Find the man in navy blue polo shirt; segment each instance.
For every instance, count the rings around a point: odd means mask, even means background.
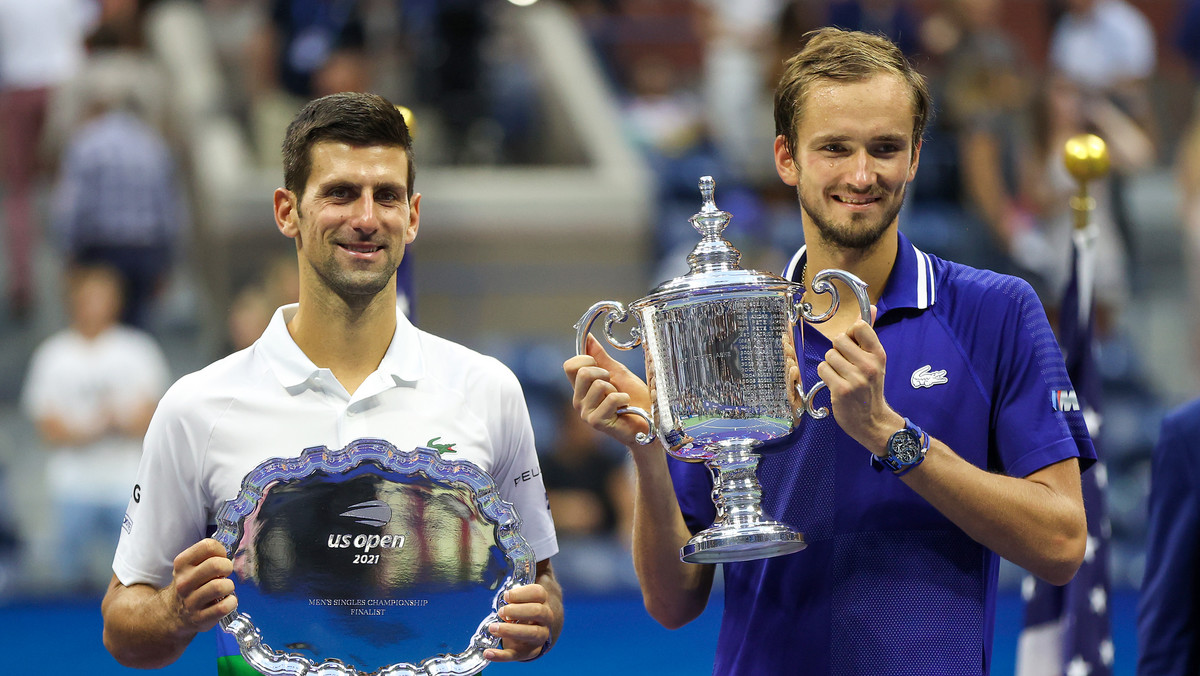
[[[775,163],[782,181],[797,188],[807,246],[795,255],[786,276],[811,288],[812,273],[827,268],[845,269],[867,281],[877,320],[872,327],[847,303],[827,323],[803,327],[802,379],[827,383],[834,420],[806,420],[792,436],[764,447],[759,471],[766,512],[803,533],[809,548],[787,556],[724,565],[725,609],[716,652],[715,674],[973,674],[988,673],[1000,555],[1057,585],[1069,581],[1082,561],[1087,536],[1079,473],[1096,458],[1058,349],[1040,302],[1028,284],[1019,279],[970,268],[920,252],[898,230],[898,215],[907,183],[915,177],[930,100],[925,84],[894,44],[879,36],[821,28],[788,63],[776,95]],[[650,407],[647,386],[588,337],[587,355],[570,358],[563,367],[574,386],[574,404],[586,421],[631,447],[637,470],[634,558],[647,609],[665,627],[679,627],[702,613],[711,590],[715,567],[680,562],[678,551],[692,534],[714,522],[710,473],[706,466],[669,461],[660,449],[638,446],[633,437],[646,426],[637,416],[616,416],[622,405]],[[829,299],[809,292],[805,296],[821,312]]]

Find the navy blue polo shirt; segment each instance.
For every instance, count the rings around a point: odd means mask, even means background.
[[[877,470],[867,450],[843,432],[832,415],[819,421],[806,417],[790,437],[765,445],[758,473],[764,489],[763,510],[805,535],[809,548],[787,556],[724,565],[725,605],[713,674],[759,676],[766,674],[986,674],[990,663],[999,557],[978,544],[890,472]],[[1062,356],[1040,303],[1029,284],[1018,278],[967,267],[918,251],[901,233],[895,265],[880,300],[875,328],[887,353],[885,395],[890,405],[971,463],[994,472],[1020,477],[1064,459],[1078,457],[1086,468],[1096,456],[1080,411],[1063,411],[1074,398]],[[670,461],[677,497],[693,532],[713,524],[710,473],[704,465]],[[816,368],[832,344],[807,324],[803,331],[803,382],[807,388],[818,380]],[[798,281],[805,252],[799,251],[785,275]],[[827,390],[817,395],[817,405],[830,405]]]

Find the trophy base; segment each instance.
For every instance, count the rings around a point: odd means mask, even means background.
[[[714,526],[698,533],[680,550],[680,558],[687,563],[719,563],[738,562],[790,554],[804,549],[807,545],[802,536],[781,523],[769,520],[751,524]]]

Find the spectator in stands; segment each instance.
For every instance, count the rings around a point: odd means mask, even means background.
[[[132,93],[127,89],[96,86],[88,97],[90,114],[69,139],[63,155],[53,207],[53,218],[59,243],[70,261],[81,264],[102,263],[118,270],[125,284],[126,300],[122,321],[142,329],[147,326],[153,301],[169,275],[181,233],[185,231],[188,218],[185,190],[177,179],[175,156],[159,132],[142,117]]]
[[[266,265],[261,278],[252,282],[239,291],[232,302],[227,320],[228,352],[234,352],[248,347],[256,341],[268,325],[276,308],[299,301],[299,280],[295,254],[280,254]]]
[[[904,217],[912,240],[942,257],[1009,274],[1029,275],[1014,265],[1009,255],[1013,241],[1025,241],[1014,232],[1037,232],[1027,225],[1032,220],[1023,204],[1023,181],[1031,152],[1026,121],[1029,87],[1020,53],[999,24],[997,0],[946,0],[922,22],[920,49],[926,60],[922,70],[929,78],[936,99],[944,102],[929,126],[921,159],[922,169],[912,183]]]
[[[1070,199],[1079,189],[1077,182],[1067,171],[1064,164],[1064,149],[1067,139],[1082,133],[1094,133],[1105,140],[1113,169],[1107,178],[1089,181],[1088,192],[1097,202],[1089,217],[1096,227],[1096,277],[1094,281],[1096,308],[1096,330],[1099,337],[1106,337],[1113,327],[1116,311],[1126,303],[1130,295],[1127,268],[1129,255],[1125,240],[1120,236],[1111,182],[1118,173],[1139,170],[1153,162],[1153,144],[1140,126],[1108,98],[1094,96],[1062,77],[1048,79],[1035,104],[1033,130],[1036,162],[1032,164],[1033,203],[1037,212],[1038,225],[1052,253],[1038,257],[1045,262],[1040,271],[1048,283],[1041,291],[1049,312],[1053,312],[1066,286],[1070,272],[1073,220]]]
[[[556,395],[551,406],[558,415],[558,432],[553,445],[541,452],[539,458],[560,544],[559,560],[563,583],[575,589],[609,593],[615,589],[635,590],[638,582],[632,564],[633,509],[633,467],[624,449],[590,427],[575,413],[570,401]]]
[[[89,50],[123,49],[140,50],[145,47],[145,18],[148,8],[158,0],[93,0],[99,15],[95,24],[89,34],[86,43]]]
[[[912,56],[918,51],[919,45],[918,37],[920,22],[920,15],[907,0],[831,0],[828,5],[827,25],[853,30],[857,30],[886,35],[907,55]]]
[[[493,19],[486,0],[398,0],[402,49],[407,52],[415,71],[428,75],[413,82],[416,98],[430,107],[446,130],[442,142],[446,160],[456,164],[476,164],[498,161],[502,154],[510,161],[529,158],[528,148],[509,136],[523,136],[529,132],[519,129],[532,124],[527,88],[518,81],[532,77],[514,62],[489,71],[487,44],[494,33]],[[497,49],[493,60],[503,63],[506,52],[519,51],[509,47]]]
[[[721,158],[727,180],[763,184],[775,181],[770,167],[760,159],[770,153],[770,138],[754,132],[767,125],[771,115],[771,106],[774,47],[773,38],[784,8],[782,0],[745,0],[735,3],[718,0],[699,0],[696,4],[701,14],[700,34],[703,39],[702,92],[707,123]]]
[[[96,591],[103,589],[110,577],[107,567],[125,507],[138,490],[133,484],[140,456],[142,439],[158,400],[168,385],[168,365],[158,345],[149,335],[119,323],[122,302],[121,277],[109,267],[89,266],[71,269],[68,279],[69,327],[49,337],[35,350],[22,394],[23,411],[35,422],[46,456],[46,485],[56,513],[53,556],[64,589]]]
[[[366,31],[361,0],[269,0],[268,14],[260,19],[260,29],[247,44],[249,69],[250,111],[257,150],[265,165],[271,166],[278,163],[278,149],[288,123],[302,105],[313,98],[344,91],[367,91],[369,82],[366,49]]]
[[[997,0],[951,0],[948,11],[960,31],[959,41],[945,58],[945,115],[956,136],[965,200],[977,220],[982,221],[991,237],[989,251],[994,260],[986,262],[986,267],[1012,273],[1001,259],[1021,249],[1023,237],[1032,230],[1033,216],[1026,200],[1030,170],[1028,166],[1032,152],[1028,116],[1032,90],[1028,65],[1011,38],[1000,26],[1001,3]]]
[[[706,123],[703,102],[696,89],[696,72],[685,67],[666,54],[645,51],[629,55],[625,71],[627,94],[622,102],[623,126],[627,136],[643,155],[656,178],[655,257],[664,266],[653,274],[655,279],[667,279],[686,271],[685,254],[695,245],[696,233],[687,220],[696,210],[698,177],[706,174],[721,175],[721,166]],[[683,264],[683,271],[672,268]]]
[[[622,448],[605,443],[606,438],[595,431],[576,414],[569,399],[558,404],[561,412],[558,437],[552,451],[543,455],[541,459],[543,476],[555,521],[556,531],[561,539],[602,537],[615,538],[627,546],[631,536],[632,495],[629,470],[623,461],[624,453]]]
[[[1049,62],[1052,74],[1074,87],[1081,111],[1092,118],[1084,121],[1098,126],[1103,123],[1096,116],[1113,117],[1120,116],[1122,120],[1107,120],[1109,125],[1118,124],[1134,127],[1118,133],[1126,137],[1136,133],[1149,142],[1149,157],[1139,163],[1115,162],[1111,179],[1105,188],[1109,193],[1111,216],[1126,249],[1133,249],[1135,226],[1125,204],[1125,188],[1130,176],[1154,161],[1156,132],[1147,82],[1156,68],[1156,39],[1150,23],[1140,11],[1124,0],[1065,0],[1066,11],[1055,25],[1049,47]],[[1111,144],[1115,141],[1104,137],[1112,128],[1095,130]]]
[[[27,315],[33,300],[32,257],[37,234],[34,200],[35,181],[38,175],[39,148],[53,90],[71,78],[84,59],[84,38],[94,13],[91,3],[85,0],[0,0],[0,172],[0,179],[3,183],[3,219],[5,224],[8,273],[8,303],[10,312],[17,316]]]

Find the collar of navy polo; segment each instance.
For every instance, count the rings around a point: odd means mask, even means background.
[[[927,309],[933,305],[938,297],[933,270],[929,255],[919,250],[900,232],[898,236],[898,248],[894,265],[882,295],[877,305],[879,318],[891,309],[904,308]],[[799,283],[806,257],[806,246],[802,246],[794,255],[785,269],[784,278]]]

